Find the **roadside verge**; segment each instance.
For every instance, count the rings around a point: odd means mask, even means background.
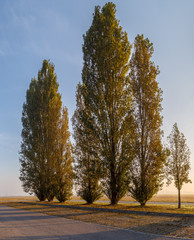
[[[71,205],[65,205],[53,204],[45,203],[25,202],[21,202],[22,204],[33,205],[47,206],[55,208],[66,208],[75,209],[84,210],[88,211],[89,210],[105,212],[120,213],[126,213],[140,215],[160,216],[169,217],[194,217],[194,214],[177,213],[159,212],[143,211],[140,210],[136,211],[132,210],[116,209],[108,208],[102,207],[104,208],[98,207],[79,206]]]

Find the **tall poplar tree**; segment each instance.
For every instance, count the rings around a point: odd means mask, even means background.
[[[77,194],[89,204],[90,204],[102,197],[102,187],[100,183],[101,175],[102,171],[101,170],[101,165],[96,138],[94,138],[90,130],[87,126],[87,121],[84,120],[84,118],[87,118],[86,109],[81,92],[82,87],[79,83],[77,90],[77,95],[76,97],[77,101],[77,105],[76,110],[72,119],[73,121],[74,136],[75,142],[75,149],[74,149],[76,161],[75,162],[75,181],[77,190]]]
[[[47,198],[50,202],[54,197],[55,171],[55,166],[57,157],[56,153],[58,149],[59,124],[61,117],[61,109],[62,107],[61,96],[58,91],[57,77],[54,71],[54,65],[45,59],[41,69],[38,73],[38,79],[32,79],[30,86],[26,94],[26,100],[23,106],[22,121],[23,126],[22,133],[22,139],[20,156],[21,168],[20,179],[26,192],[33,193],[41,200],[45,200]]]
[[[184,183],[191,183],[191,180],[189,179],[190,161],[190,152],[189,148],[186,143],[186,139],[183,133],[180,132],[178,128],[177,123],[176,122],[173,126],[172,132],[171,133],[168,137],[170,155],[168,159],[166,169],[167,182],[168,186],[174,179],[175,188],[176,187],[178,191],[178,208],[181,208],[181,194],[180,194],[182,187]]]
[[[61,202],[63,202],[67,200],[71,197],[72,193],[73,185],[73,171],[72,167],[73,157],[72,158],[73,149],[70,140],[69,123],[68,116],[68,112],[67,107],[63,108],[61,117],[59,121],[57,137],[57,148],[56,155],[55,170],[55,174],[54,189],[55,197]]]
[[[144,39],[143,35],[137,35],[134,44],[134,51],[130,63],[130,76],[134,100],[134,117],[136,126],[135,131],[135,157],[132,163],[129,174],[130,174],[130,182],[129,191],[130,195],[144,206],[147,201],[155,194],[158,192],[162,185],[163,173],[163,167],[165,160],[165,153],[161,141],[162,132],[161,129],[162,121],[161,110],[162,92],[158,85],[156,78],[159,73],[158,67],[151,60],[154,50],[153,45],[148,38]]]
[[[83,53],[84,63],[82,73],[82,82],[79,87],[79,89],[84,106],[79,115],[79,122],[84,125],[80,135],[86,139],[88,135],[88,146],[84,155],[86,156],[92,152],[92,159],[100,158],[102,174],[102,180],[105,194],[109,197],[111,204],[115,204],[125,195],[127,190],[126,183],[127,179],[126,174],[132,159],[131,143],[132,135],[132,102],[129,78],[127,74],[129,70],[129,59],[131,50],[131,46],[128,40],[127,33],[123,30],[115,16],[116,12],[115,4],[107,2],[101,10],[98,5],[95,9],[92,25],[84,36]],[[93,141],[95,142],[93,146]]]
[[[25,192],[29,192],[30,194],[34,194],[38,197],[40,201],[46,200],[46,188],[45,184],[46,178],[45,173],[43,153],[41,150],[43,143],[40,141],[42,128],[41,109],[40,105],[41,95],[39,87],[38,89],[38,84],[36,79],[32,79],[30,86],[26,93],[26,101],[23,105],[22,120],[23,129],[22,130],[22,139],[20,157],[21,168],[20,171],[20,179],[22,182],[23,187]]]

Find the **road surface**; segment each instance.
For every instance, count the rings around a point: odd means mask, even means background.
[[[41,240],[57,240],[61,239],[70,240],[157,240],[184,239],[182,238],[171,238],[148,234],[133,232],[135,231],[122,230],[120,229],[103,226],[97,224],[80,222],[60,217],[50,216],[34,212],[18,209],[13,208],[2,205],[0,205],[0,240],[23,240],[27,239],[34,240],[40,239]]]

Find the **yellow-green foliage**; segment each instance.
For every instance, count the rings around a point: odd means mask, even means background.
[[[59,122],[57,138],[57,144],[58,146],[56,154],[57,157],[55,165],[55,174],[54,191],[56,198],[61,202],[63,202],[70,198],[72,194],[73,183],[72,178],[73,180],[73,175],[72,164],[73,160],[72,153],[73,151],[72,146],[70,140],[70,135],[68,121],[69,123],[68,116],[68,112],[67,107],[63,108],[62,114]]]
[[[162,185],[163,175],[163,167],[165,160],[165,153],[161,141],[161,137],[162,133],[161,128],[162,123],[161,110],[162,92],[158,85],[156,78],[159,73],[159,70],[151,60],[152,55],[154,50],[153,45],[148,38],[144,39],[143,35],[137,35],[134,44],[134,51],[130,63],[130,77],[134,100],[134,116],[136,127],[134,128],[135,136],[135,157],[132,163],[129,174],[131,182],[130,181],[129,191],[131,196],[143,205],[155,194],[157,193]]]
[[[129,70],[129,59],[131,50],[131,46],[128,40],[127,33],[123,30],[115,16],[116,12],[116,6],[112,3],[107,3],[101,10],[99,6],[95,8],[92,25],[84,36],[83,53],[84,63],[82,73],[82,82],[78,87],[80,96],[77,102],[76,118],[80,120],[74,123],[75,132],[80,132],[76,136],[76,142],[78,145],[81,138],[85,138],[88,142],[80,150],[82,153],[81,160],[84,165],[83,169],[87,163],[86,157],[90,156],[90,161],[94,161],[93,166],[100,166],[103,188],[104,192],[110,199],[112,204],[116,203],[125,195],[127,190],[126,185],[126,173],[132,159],[132,147],[131,145],[133,132],[132,129],[132,101],[129,78],[127,74]],[[97,170],[96,180],[99,175]],[[87,177],[91,174],[87,172]]]
[[[178,190],[178,206],[180,209],[181,205],[181,201],[180,192],[184,183],[188,183],[192,181],[189,179],[190,161],[190,151],[186,143],[186,139],[183,133],[180,132],[178,128],[177,123],[173,124],[173,128],[171,133],[168,137],[170,154],[166,166],[166,172],[167,180],[168,180],[167,184],[170,184],[173,180],[175,185],[175,186]]]
[[[59,130],[61,127],[61,117],[62,107],[61,96],[58,92],[58,88],[57,77],[54,71],[54,65],[45,59],[41,69],[38,73],[38,79],[32,79],[31,83],[26,95],[26,101],[23,106],[22,121],[23,126],[22,133],[22,139],[20,156],[21,168],[20,181],[21,179],[25,192],[34,193],[40,200],[44,200],[47,198],[50,202],[54,197],[54,188],[56,171],[55,169],[57,161],[59,157],[58,150],[59,146],[58,139],[63,137],[59,135]],[[62,146],[65,148],[65,144]],[[63,153],[65,149],[62,149]]]

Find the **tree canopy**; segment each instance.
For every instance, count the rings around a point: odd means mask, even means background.
[[[171,132],[169,136],[168,137],[169,151],[170,149],[170,156],[168,157],[168,161],[166,165],[166,175],[168,180],[167,184],[169,185],[173,180],[175,185],[175,186],[178,190],[178,208],[181,208],[181,199],[180,192],[184,183],[191,183],[191,180],[189,179],[190,161],[190,150],[186,143],[186,139],[184,135],[184,134],[179,131],[177,123],[175,123]]]
[[[163,168],[165,161],[165,152],[163,148],[161,140],[162,134],[161,126],[162,124],[162,119],[161,112],[162,108],[161,104],[162,98],[162,92],[158,85],[156,78],[159,73],[159,69],[151,60],[154,50],[153,45],[148,38],[144,39],[143,35],[137,35],[134,44],[134,52],[130,61],[130,76],[133,95],[134,113],[135,129],[134,127],[135,137],[135,143],[134,147],[135,151],[135,156],[129,171],[130,179],[129,191],[130,195],[143,205],[155,194],[159,191],[162,185],[163,175]]]
[[[123,31],[118,21],[115,16],[116,8],[113,3],[107,3],[101,10],[99,6],[95,8],[92,25],[84,36],[83,53],[84,63],[82,73],[82,82],[78,88],[81,100],[80,103],[85,107],[80,107],[79,113],[79,121],[82,125],[84,129],[80,129],[81,133],[80,136],[91,139],[96,142],[94,146],[89,145],[86,151],[91,156],[99,159],[101,166],[101,176],[104,192],[109,198],[112,204],[116,203],[125,195],[127,190],[126,183],[126,172],[132,160],[132,149],[131,142],[133,117],[132,116],[132,98],[130,88],[130,82],[127,74],[129,70],[129,59],[131,50],[131,46],[128,40],[127,33]]]
[[[60,159],[58,153],[63,154],[64,152],[60,153],[59,147],[64,147],[66,143],[62,143],[58,141],[65,133],[60,134],[61,120],[62,105],[61,96],[58,91],[57,77],[54,71],[54,65],[45,59],[41,69],[38,73],[38,79],[32,79],[30,86],[26,94],[26,101],[23,106],[22,121],[23,128],[22,131],[22,139],[20,156],[21,168],[20,181],[21,179],[25,192],[34,193],[40,200],[44,200],[47,198],[50,202],[54,197],[54,187],[56,171],[55,169],[57,160]]]

